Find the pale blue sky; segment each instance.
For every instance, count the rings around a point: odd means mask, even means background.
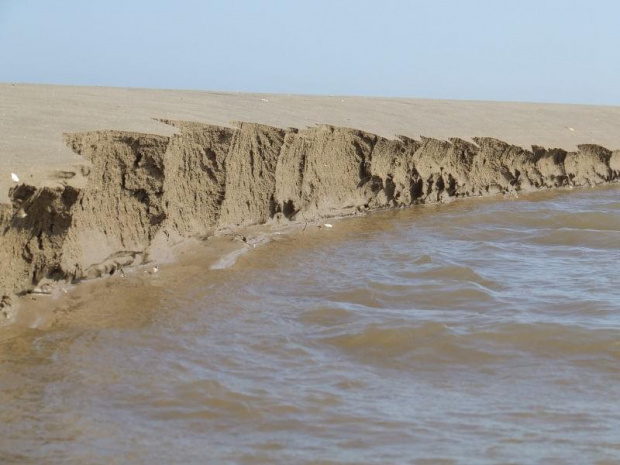
[[[0,0],[0,82],[21,82],[314,94],[330,94],[620,104],[620,1],[616,0],[314,0],[310,1],[280,0],[148,0]]]

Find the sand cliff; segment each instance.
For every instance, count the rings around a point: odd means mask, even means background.
[[[153,246],[171,244],[183,238],[211,236],[219,231],[234,231],[237,227],[277,221],[305,221],[378,209],[449,201],[457,198],[503,194],[549,188],[592,186],[617,181],[620,177],[620,152],[592,144],[579,145],[576,151],[534,146],[529,150],[489,137],[473,138],[473,142],[457,138],[446,140],[404,137],[390,139],[361,130],[325,125],[304,129],[274,127],[262,124],[242,123],[229,127],[193,122],[159,120],[179,130],[171,136],[108,130],[64,134],[65,144],[91,164],[74,171],[63,171],[64,178],[83,177],[84,183],[42,187],[21,182],[10,190],[10,205],[0,205],[0,312],[8,313],[12,297],[56,281],[76,281],[115,273],[119,268],[143,263]]]

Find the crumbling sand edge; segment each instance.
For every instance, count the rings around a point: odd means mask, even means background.
[[[380,209],[449,201],[456,198],[504,194],[550,188],[593,186],[620,180],[620,152],[591,144],[580,145],[575,152],[534,146],[529,150],[491,138],[475,137],[472,142],[454,138],[446,141],[422,137],[419,141],[404,136],[391,140],[359,130],[325,125],[300,131],[242,122],[231,128],[191,122],[160,120],[177,128],[179,133],[170,137],[119,131],[100,131],[63,135],[67,145],[90,162],[91,166],[80,174],[88,178],[85,187],[66,186],[54,188],[19,184],[10,190],[11,205],[0,206],[0,320],[10,318],[14,296],[46,291],[46,287],[57,282],[73,282],[113,274],[121,268],[143,264],[151,251],[167,247],[186,238],[208,237],[216,233],[274,221],[307,221]]]

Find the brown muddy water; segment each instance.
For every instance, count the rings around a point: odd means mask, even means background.
[[[228,269],[211,270],[198,251],[153,275],[138,273],[81,286],[58,301],[51,319],[37,328],[3,328],[0,337],[0,462],[14,463],[619,463],[620,455],[620,188],[542,193],[511,200],[472,200],[437,206],[424,206],[333,222],[333,229],[309,227],[303,234],[282,235],[242,256]]]

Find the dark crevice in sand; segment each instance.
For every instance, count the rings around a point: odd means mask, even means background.
[[[89,178],[85,188],[67,186],[55,188],[19,185],[10,190],[11,206],[0,206],[0,313],[8,315],[12,298],[57,281],[71,282],[112,274],[121,268],[144,263],[153,247],[166,247],[184,238],[203,237],[245,226],[277,221],[305,221],[378,209],[444,202],[457,198],[501,194],[510,195],[536,189],[591,186],[617,181],[620,177],[620,152],[591,144],[580,145],[576,152],[533,146],[531,151],[489,137],[475,137],[473,143],[457,138],[442,140],[423,137],[418,141],[404,136],[391,140],[359,130],[326,125],[302,130],[277,128],[259,124],[238,123],[236,129],[192,122],[159,120],[180,130],[171,137],[116,131],[100,131],[65,135],[66,144],[93,164],[83,175]]]

